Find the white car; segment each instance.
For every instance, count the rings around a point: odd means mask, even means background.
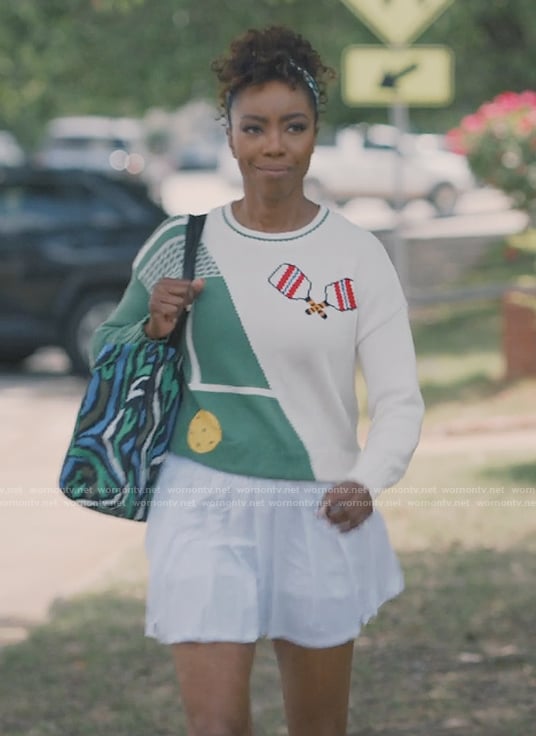
[[[378,197],[394,205],[418,199],[426,199],[433,204],[438,214],[444,216],[452,214],[459,195],[475,187],[475,181],[465,157],[441,149],[441,138],[433,135],[404,134],[401,138],[398,153],[396,139],[396,131],[392,126],[377,125],[361,130],[358,126],[345,128],[337,133],[335,146],[317,146],[311,160],[308,176],[308,183],[318,198],[330,199],[341,204],[357,197]]]
[[[88,170],[104,173],[123,173],[136,176],[142,173],[146,165],[146,154],[143,141],[143,129],[140,121],[130,118],[113,118],[101,116],[68,116],[53,119],[48,123],[43,141],[36,157],[39,164],[48,168],[61,169],[77,169]]]
[[[397,152],[396,129],[386,125],[374,125],[369,127],[351,126],[337,131],[335,145],[317,145],[313,154],[305,183],[306,191],[312,199],[343,204],[353,199],[365,197],[380,198],[392,205],[418,199],[426,199],[433,204],[438,214],[444,216],[452,214],[459,195],[474,188],[476,183],[465,158],[442,148],[442,137],[430,134],[424,135],[405,134],[400,143],[401,154]],[[226,145],[220,155],[219,172],[228,182],[237,185],[240,181],[238,168]],[[400,183],[400,192],[397,193],[397,179]]]

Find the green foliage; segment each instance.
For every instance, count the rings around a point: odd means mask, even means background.
[[[454,104],[437,114],[443,131],[455,126],[463,115],[468,114],[485,101],[494,97],[505,90],[521,91],[528,88],[534,88],[534,75],[532,71],[536,64],[536,5],[533,0],[456,0],[419,40],[419,43],[430,43],[447,44],[454,50],[456,61],[456,98]],[[426,120],[430,111],[418,111],[413,120]]]
[[[380,43],[340,0],[315,0],[314,7],[305,0],[177,0],[20,0],[0,3],[0,128],[12,129],[26,145],[36,142],[46,121],[54,115],[80,113],[142,115],[149,107],[175,108],[193,97],[215,97],[215,86],[209,62],[224,49],[233,36],[249,27],[278,23],[289,25],[309,37],[328,63],[338,69],[342,48],[355,43]],[[447,43],[454,49],[457,61],[457,96],[454,104],[444,110],[413,110],[411,119],[417,128],[442,131],[455,124],[463,114],[504,89],[519,90],[531,86],[536,62],[536,4],[531,0],[457,0],[423,35],[419,43]],[[375,110],[350,109],[344,105],[336,84],[326,114],[327,123],[340,124],[364,120],[386,121],[389,112],[382,108]]]

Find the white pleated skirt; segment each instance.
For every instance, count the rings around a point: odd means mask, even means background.
[[[382,604],[402,592],[404,584],[400,563],[391,546],[381,513],[376,510],[360,527],[343,534],[316,513],[323,495],[333,484],[245,477],[222,472],[170,453],[164,464],[148,518],[146,540],[149,574],[145,634],[167,644],[182,642],[253,642],[261,638],[283,638],[303,646],[317,648],[335,646],[357,637],[363,624],[376,614]]]

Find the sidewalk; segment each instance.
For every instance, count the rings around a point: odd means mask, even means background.
[[[511,416],[494,416],[478,420],[453,421],[424,432],[418,450],[418,454],[445,454],[477,449],[498,450],[509,448],[536,448],[536,413]]]
[[[130,548],[143,546],[144,524],[115,519],[81,508],[64,498],[58,489],[57,480],[81,394],[81,382],[64,378],[58,382],[36,381],[25,385],[15,384],[11,387],[3,383],[1,390],[2,418],[0,425],[0,445],[3,451],[0,476],[0,645],[23,638],[27,627],[46,618],[49,607],[55,599],[70,596],[93,585],[115,566]]]

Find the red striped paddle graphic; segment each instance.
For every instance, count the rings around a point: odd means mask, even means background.
[[[335,308],[339,311],[345,311],[357,309],[357,302],[355,294],[353,280],[349,278],[343,278],[326,286],[324,303]]]
[[[353,280],[349,278],[344,278],[329,284],[325,288],[325,296],[323,302],[315,302],[310,296],[312,284],[305,274],[297,266],[287,263],[282,263],[269,277],[269,283],[288,299],[307,301],[308,307],[305,311],[307,315],[316,314],[325,320],[328,316],[325,311],[326,307],[330,306],[342,312],[357,309],[357,303]]]
[[[295,265],[284,263],[279,266],[272,274],[269,278],[269,282],[281,293],[289,299],[308,300],[311,288],[311,283],[302,271]]]
[[[309,315],[315,313],[325,320],[327,317],[323,309],[324,304],[318,304],[310,298],[311,282],[299,268],[293,264],[283,263],[272,274],[269,278],[269,282],[282,294],[289,299],[300,300],[306,301],[310,307],[304,311]]]

